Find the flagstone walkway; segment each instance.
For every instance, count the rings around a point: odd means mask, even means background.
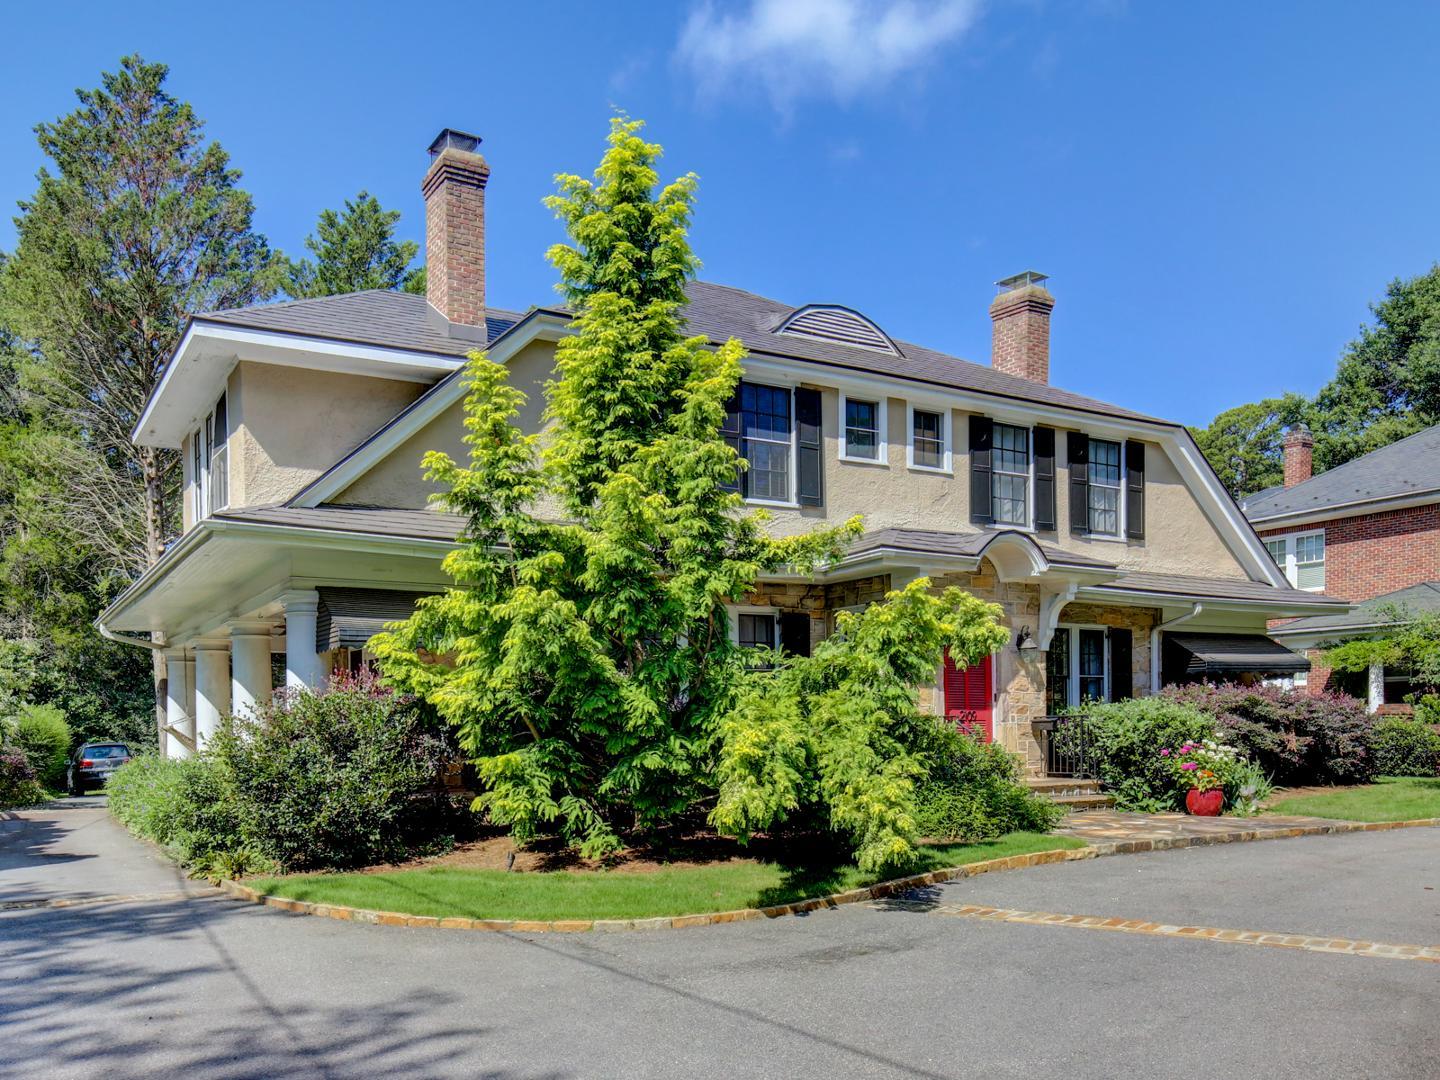
[[[1354,831],[1393,827],[1395,823],[1368,824],[1305,816],[1269,815],[1250,818],[1220,817],[1200,817],[1177,813],[1141,813],[1106,810],[1092,810],[1069,815],[1055,831],[1097,844],[1120,844],[1139,843],[1147,847],[1188,846],[1192,844],[1219,843]]]

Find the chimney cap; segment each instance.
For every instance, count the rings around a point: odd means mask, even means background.
[[[428,152],[432,158],[437,156],[446,149],[455,149],[469,153],[477,152],[481,137],[452,128],[446,128],[441,130],[428,149]]]
[[[1302,420],[1291,426],[1288,430],[1284,440],[1285,444],[1313,444],[1314,440],[1312,432]]]
[[[1003,293],[1032,285],[1040,286],[1048,279],[1048,275],[1032,270],[1025,270],[1020,273],[1001,279],[995,283]]]

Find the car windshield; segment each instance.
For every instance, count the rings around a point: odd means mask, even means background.
[[[82,757],[94,759],[98,758],[129,757],[128,747],[121,744],[108,744],[106,745],[94,745],[84,747],[81,752]]]

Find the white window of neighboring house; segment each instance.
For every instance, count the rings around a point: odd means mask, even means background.
[[[228,443],[229,431],[227,396],[222,392],[213,409],[191,436],[192,509],[196,522],[228,506]]]
[[[793,501],[792,487],[794,448],[792,393],[790,389],[743,383],[741,387],[741,454],[750,464],[745,478],[747,499],[768,502],[789,503]]]
[[[949,410],[932,410],[916,407],[912,403],[909,407],[908,463],[911,468],[949,473],[951,469],[950,416]]]
[[[992,515],[995,523],[1026,527],[1030,524],[1029,495],[1031,488],[1031,472],[1030,429],[998,422],[993,425],[992,444]]]
[[[1325,534],[1323,529],[1265,540],[1266,547],[1293,587],[1310,591],[1322,591],[1325,586]]]
[[[1056,628],[1047,656],[1047,713],[1053,715],[1090,701],[1109,701],[1111,696],[1109,634],[1104,626],[1064,626]]]
[[[1121,533],[1121,515],[1123,474],[1121,462],[1121,443],[1091,438],[1089,442],[1088,470],[1088,531],[1093,534],[1118,537]]]
[[[870,400],[855,398],[842,394],[840,398],[840,409],[843,431],[840,452],[841,460],[877,463],[884,463],[886,459],[886,405],[884,399]]]

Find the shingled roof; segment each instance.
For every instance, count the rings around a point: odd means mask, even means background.
[[[1346,505],[1434,492],[1440,502],[1440,425],[1436,425],[1292,486],[1271,488],[1240,500],[1241,509],[1252,522],[1326,510]]]
[[[838,369],[891,376],[944,387],[1079,410],[1122,419],[1176,425],[1082,395],[1010,375],[914,344],[895,340],[899,355],[839,341],[779,332],[789,316],[803,309],[735,288],[706,282],[692,282],[688,288],[689,302],[683,312],[687,331],[716,343],[737,337],[753,355],[804,361]],[[196,320],[364,344],[394,347],[461,357],[478,345],[476,341],[448,335],[423,296],[372,289],[352,294],[226,310],[194,316]],[[487,341],[492,342],[523,318],[517,313],[492,309],[487,320]],[[567,317],[564,307],[548,306],[544,309]]]

